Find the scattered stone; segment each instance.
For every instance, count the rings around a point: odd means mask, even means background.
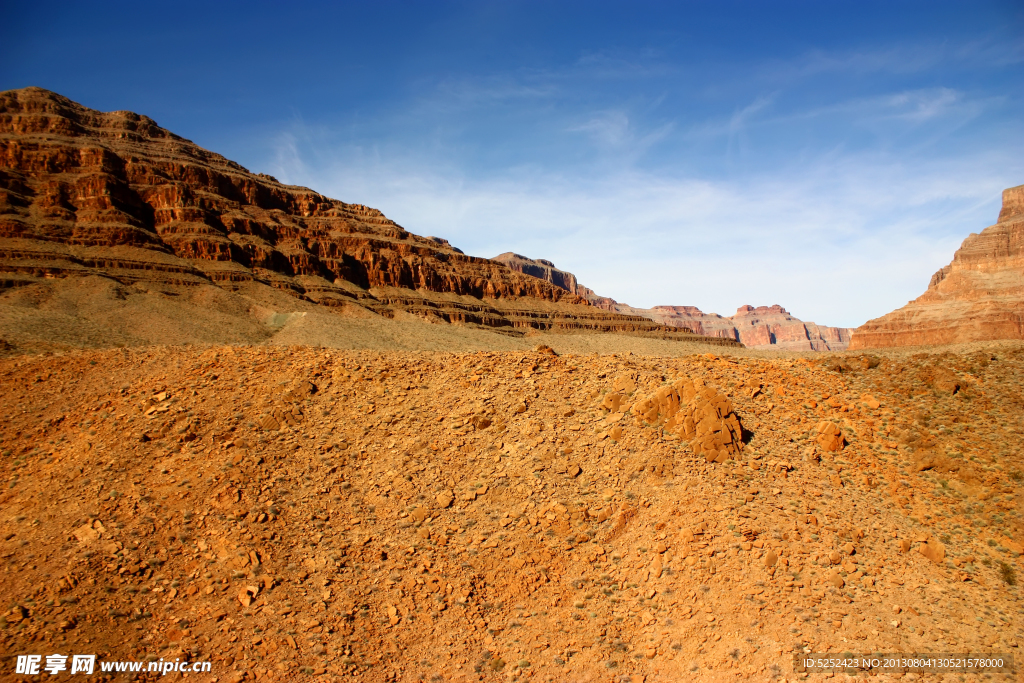
[[[919,550],[924,557],[936,564],[940,564],[944,561],[946,552],[945,545],[938,541],[933,539],[920,545]]]
[[[259,594],[259,587],[250,585],[242,588],[238,594],[237,598],[243,608],[245,607],[249,607],[253,600]]]
[[[838,425],[832,422],[827,421],[823,421],[818,424],[816,428],[818,435],[815,440],[818,446],[822,451],[829,452],[835,452],[843,449],[846,442],[842,432]]]
[[[273,415],[264,415],[257,419],[259,423],[264,430],[271,431],[277,431],[281,429],[281,424]]]
[[[623,394],[617,393],[610,393],[606,394],[600,405],[601,408],[612,413],[619,412],[621,406],[624,400]]]
[[[99,532],[94,528],[92,524],[85,524],[75,530],[73,534],[81,544],[86,545],[96,541],[99,537]]]
[[[617,376],[613,384],[613,391],[626,395],[630,395],[636,390],[638,375],[635,371],[629,371],[621,374]]]

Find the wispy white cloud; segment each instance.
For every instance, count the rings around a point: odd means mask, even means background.
[[[421,84],[418,97],[391,128],[424,121],[457,128],[463,121],[455,114],[480,107],[528,119],[543,108],[543,126],[494,136],[505,147],[548,141],[575,159],[570,163],[552,154],[509,154],[503,163],[469,164],[460,146],[425,124],[416,133],[340,142],[336,131],[309,127],[298,119],[277,139],[271,172],[285,181],[307,185],[339,199],[373,205],[414,233],[439,235],[474,255],[491,256],[509,250],[554,261],[600,293],[637,306],[689,304],[727,315],[743,304],[782,304],[802,319],[852,327],[900,306],[923,292],[932,273],[948,262],[964,237],[995,222],[1001,189],[1024,182],[1024,150],[1018,121],[982,118],[1006,105],[1005,95],[957,83],[915,88],[900,80],[862,89],[820,88],[807,83],[849,76],[922,73],[954,63],[1016,62],[1019,51],[985,41],[973,46],[930,45],[829,53],[819,51],[752,69],[750,80],[733,78],[730,104],[700,107],[698,114],[677,109],[666,115],[655,88],[601,98],[577,97],[584,81],[678,73],[678,65],[658,62],[658,55],[589,54],[563,67]],[[746,162],[761,154],[750,163],[717,166],[723,149],[728,162],[737,150]],[[1007,133],[1001,138],[975,122],[995,120]],[[691,163],[670,156],[689,152],[706,155]],[[973,135],[954,137],[953,133],[974,122]]]
[[[286,174],[293,177],[305,177],[309,176],[309,170],[299,150],[299,144],[295,134],[291,132],[283,132],[279,136],[274,146],[274,154],[273,167]]]
[[[557,94],[558,89],[556,84],[542,72],[528,71],[513,75],[500,75],[472,78],[453,79],[449,78],[428,86],[429,99],[450,105],[465,106],[502,104],[510,101],[543,99]]]
[[[986,154],[925,167],[907,168],[886,157],[866,155],[787,169],[737,182],[656,175],[629,168],[586,180],[533,168],[511,169],[498,177],[472,178],[454,169],[440,169],[418,158],[335,150],[335,162],[312,167],[293,147],[294,139],[282,138],[280,165],[271,172],[290,182],[311,185],[331,196],[374,205],[415,233],[443,236],[473,255],[490,256],[509,250],[551,260],[600,293],[634,305],[693,304],[711,312],[730,313],[741,304],[782,304],[800,317],[825,324],[854,326],[895,308],[922,293],[932,273],[948,262],[964,236],[994,222],[1001,188],[1014,184],[1012,165],[998,155]]]
[[[616,147],[632,140],[629,117],[622,111],[608,111],[599,113],[586,121],[569,127],[567,131],[587,133],[599,142],[609,146]]]
[[[863,76],[880,72],[902,74],[917,73],[934,67],[949,57],[947,48],[939,43],[889,46],[872,49],[838,50],[830,51],[815,49],[790,59],[766,61],[759,69],[759,75],[774,80],[797,81],[820,76],[833,76],[838,74]]]
[[[664,54],[652,48],[648,48],[632,52],[604,50],[600,51],[587,51],[571,64],[551,72],[552,78],[567,79],[577,79],[581,78],[614,80],[631,79],[645,79],[677,75],[680,70],[679,65],[666,59]]]
[[[920,123],[946,116],[974,118],[991,100],[987,98],[965,98],[962,93],[950,88],[941,87],[935,88],[907,90],[851,99],[790,114],[787,120],[833,117],[845,117],[855,124],[883,120],[901,120],[912,123]]]
[[[1013,66],[1024,63],[1024,41],[1020,40],[1019,35],[1013,40],[1003,40],[994,35],[985,36],[981,38],[950,47],[950,52],[953,58],[963,63],[994,67],[1002,67]]]
[[[735,112],[729,119],[728,128],[729,132],[734,134],[744,127],[753,117],[757,113],[767,108],[772,103],[772,98],[763,96],[756,99],[756,100]]]
[[[631,164],[653,146],[666,139],[673,131],[675,126],[673,122],[664,123],[653,128],[645,130],[641,129],[632,121],[628,113],[622,110],[609,110],[595,113],[582,122],[572,124],[567,127],[567,132],[585,134],[597,145],[611,151],[623,152]],[[624,158],[620,155],[615,158],[621,163]]]
[[[771,106],[772,101],[771,97],[762,96],[733,113],[725,124],[721,127],[728,135],[727,153],[732,154],[738,150],[742,151],[745,146],[747,128],[759,113]]]
[[[961,99],[958,93],[948,88],[938,88],[931,90],[920,90],[900,93],[883,99],[884,103],[889,105],[895,112],[893,116],[917,122],[929,120],[945,114]]]
[[[771,107],[777,96],[762,96],[727,117],[721,117],[690,126],[685,133],[691,139],[726,137],[731,143],[737,136],[754,128],[776,127],[804,122],[828,121],[853,127],[900,122],[919,124],[942,118],[948,118],[961,122],[976,118],[988,107],[1002,104],[1002,99],[984,96],[968,97],[954,89],[941,87],[935,88],[906,90],[845,99],[825,104],[783,110],[779,107]],[[888,132],[897,133],[899,129],[892,129]]]
[[[947,69],[954,67],[985,68],[1012,66],[1024,62],[1024,43],[1018,39],[1008,40],[1003,36],[993,33],[970,41],[952,42],[938,40],[905,42],[898,45],[882,45],[874,47],[839,50],[812,49],[793,57],[764,60],[752,73],[752,77],[759,81],[782,83],[796,83],[819,77],[869,76],[879,74],[912,75],[940,68]]]

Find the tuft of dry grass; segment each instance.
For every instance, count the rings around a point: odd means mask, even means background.
[[[1017,585],[1015,569],[1007,562],[999,562],[999,571],[1001,579],[1008,585],[1013,586]]]

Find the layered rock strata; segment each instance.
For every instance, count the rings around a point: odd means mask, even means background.
[[[595,291],[580,284],[573,273],[557,268],[551,261],[544,259],[534,259],[512,252],[506,252],[491,259],[503,263],[513,270],[545,280],[572,293],[584,299],[593,306],[602,310],[633,316],[649,317],[640,312],[644,309],[633,309],[627,305],[621,304],[610,298],[597,295]]]
[[[442,239],[416,236],[372,208],[331,199],[307,188],[286,185],[267,175],[251,173],[240,165],[161,128],[150,118],[129,112],[100,113],[40,88],[0,92],[0,287],[30,286],[47,278],[98,275],[126,284],[143,282],[168,289],[212,284],[230,290],[255,282],[286,291],[296,297],[329,307],[357,306],[390,317],[400,310],[440,321],[474,325],[521,334],[525,330],[594,330],[683,338],[676,329],[661,326],[642,316],[624,316],[589,306],[586,299],[548,281],[516,271],[496,261],[466,255]]]
[[[925,293],[898,310],[868,322],[855,330],[851,345],[852,349],[961,343],[992,340],[1024,338],[1024,184],[1005,190],[1002,195],[1002,206],[997,223],[967,237],[954,255],[952,262],[934,274]]]

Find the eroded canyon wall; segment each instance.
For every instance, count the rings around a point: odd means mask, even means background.
[[[477,325],[498,330],[590,330],[677,336],[680,331],[658,325],[644,316],[628,316],[590,306],[586,299],[548,281],[519,272],[493,260],[466,255],[442,239],[416,236],[371,207],[334,200],[307,188],[287,185],[268,175],[252,173],[236,163],[163,129],[148,117],[126,111],[100,113],[44,89],[28,88],[0,93],[0,281],[5,289],[36,285],[48,279],[97,275],[126,284],[142,283],[165,288],[213,285],[234,291],[248,283],[267,285],[314,303],[334,307],[357,306],[392,318],[397,310],[440,321]]]
[[[905,306],[879,318],[871,320],[855,330],[851,345],[853,349],[900,346],[933,345],[1024,338],[1024,185],[1006,189],[1002,195],[1002,207],[995,224],[967,237],[954,255],[952,262],[934,274],[925,293]]]

